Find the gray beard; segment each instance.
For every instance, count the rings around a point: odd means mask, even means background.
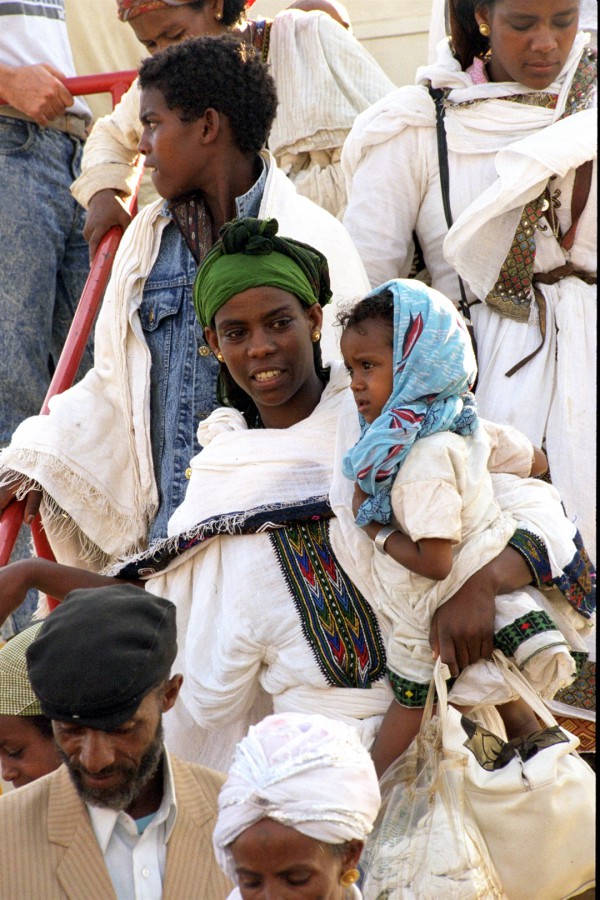
[[[127,775],[128,781],[121,786],[110,789],[95,789],[86,787],[82,780],[79,767],[73,765],[66,754],[57,746],[58,753],[68,769],[72,781],[79,795],[83,801],[91,805],[118,811],[128,809],[144,788],[156,774],[163,757],[163,746],[164,734],[161,720],[158,725],[154,738],[142,758],[135,772],[116,766],[102,771],[107,774],[111,771],[122,771]]]

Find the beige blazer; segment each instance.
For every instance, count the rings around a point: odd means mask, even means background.
[[[58,770],[26,786],[0,797],[0,900],[116,900],[116,895],[93,831],[87,810],[72,784],[66,766],[61,766]],[[221,871],[213,855],[212,836],[217,810],[217,796],[224,779],[220,773],[171,757],[178,810],[176,822],[168,843],[163,895],[164,900],[225,900],[233,886]]]

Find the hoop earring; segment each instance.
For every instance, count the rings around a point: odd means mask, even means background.
[[[357,882],[360,878],[360,874],[359,870],[355,868],[352,868],[344,872],[342,876],[341,875],[340,883],[342,887],[347,888],[351,886]]]
[[[311,338],[312,336],[312,341],[313,343],[317,343],[321,338],[321,334],[320,330],[316,329],[312,332]]]
[[[489,38],[491,31],[490,26],[486,23],[481,23],[479,26],[479,31],[481,35],[487,38]]]

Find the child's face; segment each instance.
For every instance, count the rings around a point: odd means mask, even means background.
[[[152,180],[158,193],[167,200],[174,200],[198,188],[200,183],[202,168],[203,149],[201,142],[197,139],[202,130],[203,118],[193,121],[183,121],[181,111],[167,108],[162,92],[157,89],[149,88],[141,91],[140,114],[143,130],[138,149],[146,157],[145,164],[151,174]]]
[[[390,331],[384,323],[377,320],[367,320],[357,325],[347,327],[341,338],[340,345],[344,361],[351,378],[351,387],[358,410],[369,424],[379,417],[392,392],[393,384],[393,351]]]

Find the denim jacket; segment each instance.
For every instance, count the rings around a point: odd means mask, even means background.
[[[174,222],[170,222],[163,231],[159,253],[145,284],[139,315],[151,358],[150,386],[151,442],[154,470],[159,497],[159,508],[148,535],[150,541],[167,536],[167,526],[170,516],[183,500],[186,492],[190,461],[200,450],[196,435],[198,425],[216,406],[216,388],[219,365],[207,345],[193,308],[192,291],[197,268],[194,260]],[[236,199],[237,216],[257,216],[259,210],[268,170],[263,161],[263,171],[249,192]]]

